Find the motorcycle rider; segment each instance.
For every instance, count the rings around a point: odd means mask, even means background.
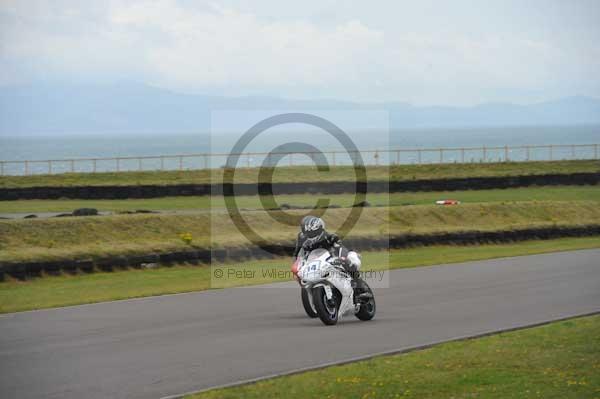
[[[302,249],[306,253],[318,248],[322,248],[326,249],[333,255],[339,258],[343,267],[352,277],[352,286],[356,287],[359,276],[359,272],[361,265],[361,259],[358,253],[347,249],[336,234],[331,234],[326,231],[324,221],[319,217],[308,215],[303,218],[300,224],[301,231],[298,234],[293,255],[295,259]]]

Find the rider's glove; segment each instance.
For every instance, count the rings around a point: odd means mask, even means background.
[[[347,258],[338,257],[332,260],[331,264],[335,265],[342,266],[345,268],[347,268],[348,267],[350,263]]]
[[[330,245],[332,245],[336,243],[340,242],[340,239],[338,235],[334,233],[330,234],[330,235],[328,240]]]
[[[343,266],[344,264],[344,263],[343,259],[339,258],[334,258],[330,263],[335,266]]]

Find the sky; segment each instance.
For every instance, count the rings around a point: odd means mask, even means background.
[[[132,1],[0,0],[0,86],[28,85],[43,82],[69,82],[97,84],[131,81],[182,92],[227,96],[271,96],[305,99],[337,99],[362,102],[400,101],[420,105],[472,105],[491,102],[534,103],[573,95],[600,96],[600,0],[439,1],[318,1],[286,2],[273,0],[212,2],[185,0]]]

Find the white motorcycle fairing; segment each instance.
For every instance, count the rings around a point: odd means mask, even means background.
[[[331,286],[335,287],[341,293],[341,300],[339,308],[339,317],[349,313],[356,313],[357,309],[353,299],[354,294],[350,276],[346,273],[342,267],[332,265],[330,262],[333,258],[327,249],[319,248],[312,251],[304,261],[300,265],[298,269],[298,276],[302,285],[308,288],[312,288],[323,287],[328,300],[332,300],[333,294]]]

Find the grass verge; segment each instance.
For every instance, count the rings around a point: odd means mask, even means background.
[[[549,200],[562,201],[600,201],[600,186],[575,186],[573,187],[533,187],[508,189],[477,190],[442,192],[394,193],[390,194],[368,194],[367,199],[372,205],[379,206],[422,205],[433,204],[436,200],[450,198],[459,200],[464,203],[494,202],[507,201],[545,201]],[[30,200],[0,201],[0,213],[70,212],[78,208],[95,208],[101,211],[121,212],[142,209],[163,211],[168,210],[198,210],[221,209],[225,208],[223,197],[213,196],[201,197],[169,197],[145,199],[103,200]],[[316,202],[315,195],[279,195],[274,197],[278,203],[299,206],[314,206]],[[247,209],[262,209],[260,198],[256,196],[241,196],[236,198],[239,207]],[[354,199],[354,195],[342,194],[322,196],[328,198],[331,204],[343,207],[352,206]]]
[[[69,275],[51,276],[25,281],[10,280],[0,283],[0,313],[13,312],[147,296],[204,290],[216,287],[227,287],[285,281],[285,278],[245,278],[211,281],[211,267],[179,266],[146,270],[129,270],[79,275]],[[600,248],[600,237],[531,241],[512,244],[472,246],[443,246],[397,250],[389,252],[365,252],[362,257],[365,267],[373,270],[406,268],[446,263],[453,263],[511,256],[518,256],[561,251],[595,248]],[[248,262],[242,265],[213,265],[213,267],[242,268],[271,268],[284,271],[289,270],[289,259]]]
[[[584,172],[599,172],[600,162],[592,160],[576,160],[572,161],[553,161],[480,163],[421,165],[367,166],[367,180],[395,180],[393,181],[465,177],[510,176],[540,174],[564,174]],[[129,185],[157,185],[218,183],[223,181],[223,169],[213,170],[172,171],[121,172],[117,173],[71,173],[52,175],[10,176],[0,176],[0,188],[10,188],[42,186],[47,187],[76,186]],[[331,167],[329,172],[317,172],[314,166],[299,166],[295,167],[275,167],[272,182],[335,181],[354,181],[354,169],[349,166]],[[254,183],[258,181],[258,168],[238,168],[235,175],[237,183]]]
[[[597,398],[600,392],[600,327],[600,315],[557,322],[542,326],[475,339],[441,344],[431,348],[406,354],[378,357],[373,359],[259,382],[254,384],[233,388],[215,390],[189,396],[189,399],[293,397],[294,398],[321,397],[326,398],[460,398]]]

